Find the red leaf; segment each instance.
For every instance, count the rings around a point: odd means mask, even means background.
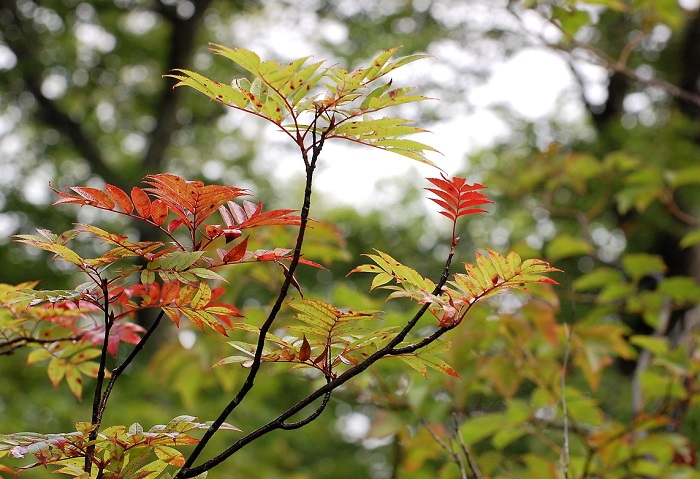
[[[159,226],[163,224],[167,218],[168,214],[168,207],[162,200],[156,199],[151,204],[150,213],[151,217],[155,223]]]
[[[225,205],[222,205],[218,208],[224,222],[229,228],[235,226],[235,221],[233,216],[229,210],[227,209]],[[228,201],[229,204],[233,203],[232,201]]]
[[[117,187],[110,184],[106,184],[105,187],[106,189],[115,201],[118,206],[122,209],[128,214],[132,213],[134,206],[131,200],[127,194],[121,189]]]
[[[172,233],[184,223],[183,219],[178,217],[169,222],[166,229],[170,233]]]
[[[277,256],[274,251],[260,251],[256,252],[255,257],[257,261],[270,261],[274,260],[278,257]]]
[[[191,220],[194,228],[202,224],[211,214],[228,201],[234,198],[247,195],[248,191],[237,187],[217,185],[206,185],[200,181],[187,181],[178,176],[170,174],[147,175],[145,182],[152,186],[146,190],[166,203],[172,211],[184,220],[189,225]]]
[[[299,260],[299,264],[303,264],[321,269],[328,270],[324,266],[318,263],[308,260],[301,258]]]
[[[225,235],[226,243],[228,243],[236,239],[242,235],[242,233],[240,229],[230,228],[229,229],[223,230],[223,234]]]
[[[126,342],[132,344],[137,344],[141,338],[138,334],[147,331],[139,325],[132,323],[119,321],[115,323],[110,330],[108,341],[108,351],[113,357],[116,356],[120,342]],[[92,329],[84,332],[83,338],[92,342],[94,346],[104,342],[105,329],[104,325],[100,325]]]
[[[142,217],[147,219],[150,215],[151,201],[147,194],[141,189],[137,187],[133,187],[131,193],[131,197],[138,213]]]
[[[426,178],[437,188],[424,188],[438,197],[436,198],[428,198],[444,209],[440,213],[455,222],[458,217],[470,214],[482,213],[487,211],[475,207],[481,205],[492,203],[485,195],[476,191],[486,187],[478,183],[468,184],[464,178],[456,177],[449,179],[442,174],[442,178]]]
[[[224,263],[234,263],[240,261],[244,256],[247,249],[248,241],[249,237],[246,237],[245,239],[231,249],[222,259]]]

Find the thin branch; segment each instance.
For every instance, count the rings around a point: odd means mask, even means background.
[[[622,50],[617,58],[612,57],[600,49],[588,43],[577,40],[556,21],[536,9],[529,9],[536,12],[543,19],[558,30],[566,40],[566,45],[547,41],[540,36],[541,40],[547,47],[565,52],[573,57],[575,48],[581,49],[593,55],[598,61],[586,60],[587,62],[597,64],[619,74],[628,79],[645,85],[658,87],[675,97],[694,105],[700,107],[700,95],[684,89],[670,82],[654,77],[649,78],[641,76],[633,69],[627,66],[629,55],[635,44],[627,44]],[[511,0],[507,10],[512,14],[522,23],[522,19],[514,7],[515,2]]]
[[[110,310],[108,282],[106,279],[101,279],[101,285],[104,301],[104,338],[95,388],[92,409],[92,417],[91,424],[99,426],[90,432],[89,439],[90,442],[94,441],[97,437],[99,430],[100,407],[104,380],[106,375],[106,363],[108,352],[109,335],[114,321],[114,317]],[[94,452],[95,448],[94,444],[87,448],[87,452],[84,465],[84,470],[89,476],[92,468],[93,461],[91,457]]]
[[[56,342],[69,341],[73,342],[81,340],[80,336],[69,336],[67,337],[59,338],[41,339],[29,337],[20,337],[0,343],[0,355],[12,355],[16,350],[29,344],[48,344]]]
[[[329,402],[331,395],[332,391],[329,391],[324,395],[322,404],[310,415],[306,418],[302,420],[292,423],[288,423],[284,422],[280,425],[280,429],[285,430],[292,430],[300,428],[308,424],[320,416],[325,409]]]
[[[455,426],[454,433],[459,443],[461,450],[464,455],[471,470],[474,475],[475,479],[483,479],[483,475],[471,452],[465,443],[462,436],[459,431],[458,426],[458,422],[456,416],[457,415],[453,415],[454,425]]]
[[[146,343],[158,326],[165,313],[162,309],[152,325],[135,346],[129,355],[119,366],[112,370],[110,380],[102,396],[98,414],[98,420],[97,424],[101,423],[102,418],[108,400],[111,394],[112,389],[117,379],[131,363],[135,359],[136,355],[142,351]]]
[[[462,460],[460,456],[436,433],[432,429],[428,423],[424,418],[420,418],[419,420],[424,429],[426,430],[433,439],[458,466],[460,471],[461,479],[468,479],[466,469]]]
[[[569,431],[568,416],[566,396],[566,375],[568,367],[571,343],[572,339],[572,330],[567,324],[563,324],[566,337],[566,342],[560,380],[561,396],[563,420],[563,445],[560,456],[560,463],[564,478],[569,479],[569,472],[568,470],[570,462],[569,439]]]

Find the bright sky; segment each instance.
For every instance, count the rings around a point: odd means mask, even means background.
[[[441,80],[464,85],[462,114],[454,105],[447,105],[450,112],[458,111],[451,119],[432,125],[416,124],[433,132],[416,139],[438,149],[443,155],[429,154],[429,158],[451,175],[463,168],[466,155],[488,147],[509,134],[509,128],[493,111],[494,106],[503,106],[530,121],[548,117],[575,123],[583,114],[580,99],[561,102],[563,93],[574,86],[572,75],[562,56],[546,48],[526,47],[504,62],[499,62],[493,58],[480,58],[478,51],[454,42],[436,43],[430,52],[434,57],[409,64],[396,72],[394,80],[395,85],[420,85],[422,80],[439,76]],[[330,142],[326,145],[315,184],[317,191],[325,193],[326,199],[335,203],[359,205],[374,205],[382,203],[384,192],[378,183],[413,172],[412,179],[440,174],[435,169],[398,155],[340,142]],[[279,28],[268,30],[268,35],[258,35],[254,43],[245,47],[261,52],[261,56],[287,55],[291,58],[298,58],[309,46],[300,28],[288,30],[284,20],[301,25],[314,20],[297,11],[270,9],[270,15],[278,14]],[[447,0],[433,2],[433,7],[451,12],[453,19],[462,14],[469,16],[469,23],[484,29],[497,24],[503,28],[521,29],[516,20],[504,11],[505,1],[470,2],[468,11],[460,13],[454,9],[456,4]],[[273,171],[282,179],[292,174],[302,175],[301,164],[280,164],[278,154],[262,154],[261,167],[266,172]],[[479,86],[472,86],[473,80],[459,77],[449,63],[464,66],[486,66],[491,70],[487,81]],[[329,42],[341,44],[348,39],[344,25],[333,22],[315,25],[319,33]],[[540,18],[533,15],[524,18],[527,28],[538,33],[559,34],[548,30]],[[249,24],[236,25],[237,29],[265,30]],[[393,110],[386,113],[412,118],[409,114]],[[270,131],[267,138],[281,140],[278,132]],[[439,100],[439,88],[433,95]],[[316,58],[326,58],[317,53]]]
[[[428,127],[432,133],[423,135],[419,140],[439,150],[444,155],[428,154],[429,158],[449,174],[453,174],[462,167],[466,155],[490,146],[498,139],[507,136],[509,129],[490,108],[496,105],[507,105],[517,113],[528,119],[557,116],[562,93],[572,85],[572,78],[567,66],[559,56],[543,50],[530,49],[522,51],[506,62],[495,66],[488,82],[469,93],[469,99],[476,108],[472,111]],[[387,178],[397,177],[410,171],[415,172],[421,177],[438,175],[435,169],[398,155],[352,145],[329,143],[324,156],[326,160],[318,175],[317,187],[335,201],[345,204],[372,204],[376,202],[377,183]],[[566,114],[570,121],[583,114],[578,105],[571,105]],[[421,60],[439,63],[440,58]],[[334,161],[336,154],[339,161]]]

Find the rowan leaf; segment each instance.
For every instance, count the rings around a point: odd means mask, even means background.
[[[164,203],[191,228],[197,228],[222,205],[232,199],[249,194],[246,190],[232,186],[212,185],[207,185],[200,181],[188,181],[176,175],[170,174],[147,175],[144,181],[151,186],[145,189]]]
[[[132,187],[131,195],[132,201],[138,214],[143,218],[148,218],[150,214],[151,201],[147,194],[140,188],[136,187]]]
[[[90,205],[97,206],[107,209],[113,209],[115,205],[115,201],[106,193],[96,188],[88,187],[80,187],[77,186],[69,188],[88,201]]]
[[[151,204],[150,215],[156,225],[160,226],[164,223],[167,218],[168,214],[168,207],[166,203],[159,199],[155,199]]]
[[[130,197],[121,189],[117,187],[110,184],[106,184],[105,188],[117,204],[124,212],[128,214],[132,213],[134,206],[132,201]]]
[[[437,196],[437,198],[428,198],[443,208],[441,214],[456,222],[457,218],[465,215],[483,213],[486,211],[477,207],[485,204],[492,203],[485,195],[476,191],[486,187],[478,183],[468,184],[464,178],[456,177],[449,179],[443,174],[440,178],[426,178],[435,186],[435,188],[424,188]]]
[[[23,234],[19,235],[15,235],[16,241],[34,246],[41,249],[54,253],[57,257],[82,268],[85,264],[85,260],[74,251],[61,243],[64,242],[57,236],[45,231],[38,230],[44,238],[34,235],[27,235]]]
[[[236,245],[230,250],[223,255],[222,260],[225,263],[234,263],[238,262],[243,259],[247,250],[248,242],[249,237],[245,237],[241,242]]]
[[[511,252],[506,257],[496,252],[489,250],[488,255],[477,254],[477,265],[464,262],[466,274],[455,274],[449,284],[458,290],[449,292],[452,298],[457,298],[469,304],[483,298],[504,292],[508,289],[519,289],[529,292],[526,284],[541,283],[559,284],[542,273],[559,272],[562,271],[551,266],[547,262],[537,259],[530,259],[523,262],[518,254]]]

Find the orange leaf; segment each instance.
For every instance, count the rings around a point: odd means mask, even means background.
[[[131,197],[138,213],[142,217],[147,219],[150,215],[151,201],[147,194],[141,189],[137,187],[133,187],[131,193]]]
[[[74,187],[69,188],[74,191],[84,198],[90,201],[93,206],[100,206],[105,208],[110,209],[114,208],[115,204],[114,200],[106,193],[96,188],[88,187],[79,187]]]
[[[303,337],[302,344],[299,351],[299,359],[302,361],[306,361],[310,359],[311,353],[311,348],[309,343],[305,335]]]
[[[105,188],[116,202],[117,205],[129,214],[134,210],[134,206],[131,200],[127,194],[121,189],[117,187],[110,184],[106,184]]]
[[[249,236],[246,238],[230,250],[221,260],[225,263],[234,263],[240,261],[244,256],[247,249],[248,241]]]
[[[218,226],[214,225],[205,225],[205,235],[208,239],[212,239],[216,238],[222,234],[223,234],[223,230]]]
[[[155,223],[160,226],[164,223],[167,218],[168,214],[168,207],[162,200],[156,199],[151,204],[150,210],[150,214]]]
[[[169,304],[173,302],[178,296],[180,287],[178,283],[174,281],[169,281],[163,283],[161,295],[161,299],[163,304]]]

